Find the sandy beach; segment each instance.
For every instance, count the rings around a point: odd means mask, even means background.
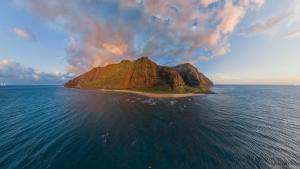
[[[180,94],[164,93],[154,93],[144,92],[128,90],[120,90],[104,89],[99,89],[99,91],[106,92],[117,92],[128,93],[140,95],[153,98],[177,98],[192,97],[201,96],[206,94],[198,93],[188,93]]]

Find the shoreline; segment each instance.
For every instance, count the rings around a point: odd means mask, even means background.
[[[170,93],[154,93],[138,91],[126,90],[122,90],[106,89],[98,89],[98,91],[106,92],[110,92],[127,93],[134,94],[148,97],[155,98],[178,98],[191,97],[202,96],[206,94],[204,93],[186,93],[182,94]]]

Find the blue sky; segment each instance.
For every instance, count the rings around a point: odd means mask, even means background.
[[[111,0],[86,1],[80,0],[67,0],[63,3],[58,0],[49,1],[43,0],[15,0],[2,2],[0,10],[0,82],[10,84],[60,84],[67,80],[72,75],[76,75],[86,71],[95,66],[101,66],[119,61],[123,59],[133,59],[146,55],[160,64],[171,65],[190,61],[216,83],[223,84],[300,84],[300,0],[294,0],[189,0],[152,1],[146,0]]]

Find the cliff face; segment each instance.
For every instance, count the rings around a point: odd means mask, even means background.
[[[100,67],[94,68],[90,71],[81,75],[70,81],[65,84],[65,87],[70,88],[100,89],[131,89],[135,90],[156,91],[154,90],[163,91],[179,91],[184,92],[188,89],[198,89],[203,92],[207,91],[213,84],[210,80],[201,73],[193,66],[190,64],[184,64],[173,67],[160,66],[150,60],[146,57],[143,57],[132,62],[127,60],[123,60],[123,61],[117,64],[112,64],[105,67]],[[197,92],[198,90],[192,90]]]
[[[197,70],[194,66],[189,63],[185,63],[187,64],[183,64],[175,66],[175,68],[179,73],[183,79],[186,85],[194,87],[201,86],[205,87],[206,86],[209,88],[213,86],[213,82],[208,79],[205,75]]]

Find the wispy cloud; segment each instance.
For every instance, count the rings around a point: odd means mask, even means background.
[[[33,33],[30,31],[23,28],[17,27],[13,27],[12,30],[19,38],[25,39],[34,40],[36,39]]]
[[[281,14],[283,15],[273,16],[271,17],[262,22],[256,23],[246,28],[241,30],[240,32],[242,35],[246,35],[258,33],[263,33],[268,31],[277,26],[285,19],[290,15],[285,14]]]
[[[287,38],[299,38],[300,36],[300,28],[299,30],[291,32],[287,35]]]
[[[13,60],[0,60],[0,82],[10,84],[61,84],[72,77],[68,74],[58,73],[51,73],[39,72],[34,69],[35,68],[26,67],[17,62]]]
[[[205,56],[199,56],[198,59],[200,61],[209,61],[209,57]]]

